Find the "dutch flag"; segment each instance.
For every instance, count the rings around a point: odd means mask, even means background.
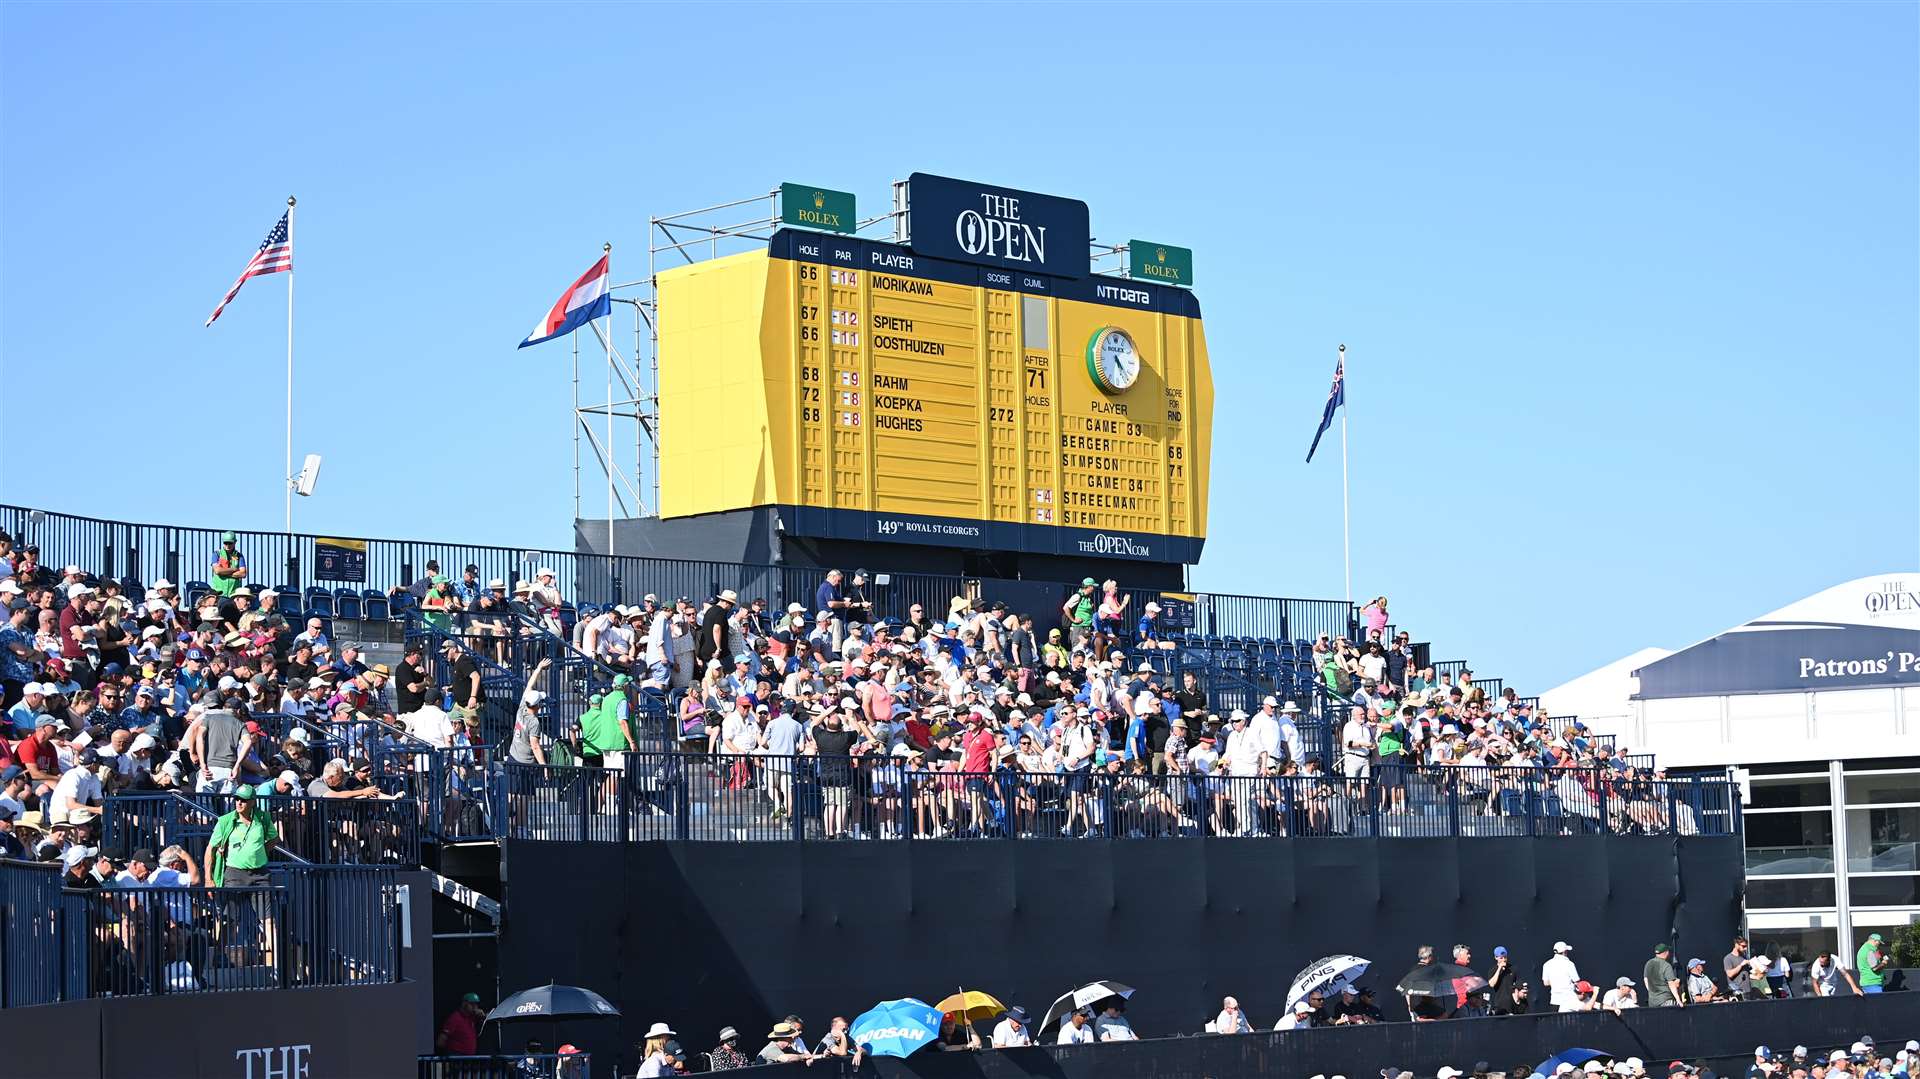
[[[566,334],[610,313],[610,298],[607,291],[608,257],[603,255],[590,269],[565,290],[529,336],[519,344],[521,348],[541,343]]]

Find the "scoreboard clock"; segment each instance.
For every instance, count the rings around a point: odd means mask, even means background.
[[[1119,394],[1130,388],[1139,376],[1141,364],[1136,346],[1125,330],[1115,327],[1104,327],[1094,334],[1087,345],[1086,360],[1089,375],[1097,386],[1107,394]]]
[[[1204,541],[1213,389],[1198,301],[1189,290],[1103,275],[1066,276],[931,256],[903,245],[785,229],[757,250],[675,268],[658,274],[662,515],[668,518],[772,506],[788,535],[1179,563],[1197,562]],[[1034,206],[1020,204],[1020,221],[1040,230]]]

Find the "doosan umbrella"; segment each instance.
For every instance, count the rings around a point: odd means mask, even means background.
[[[1316,992],[1331,993],[1344,986],[1353,984],[1369,967],[1369,960],[1352,955],[1334,955],[1315,960],[1297,974],[1290,987],[1287,999],[1288,1007]]]
[[[854,1018],[848,1032],[853,1044],[865,1046],[869,1053],[879,1056],[905,1057],[938,1038],[942,1013],[918,998],[903,998],[883,1002]]]
[[[502,1021],[580,1017],[620,1017],[619,1011],[601,995],[580,987],[550,983],[546,986],[520,991],[503,1000],[488,1013],[485,1021]]]
[[[1110,980],[1103,980],[1088,983],[1057,998],[1049,1008],[1043,1019],[1040,1030],[1046,1032],[1055,1030],[1059,1023],[1073,1011],[1109,997],[1130,998],[1134,991],[1132,987]]]

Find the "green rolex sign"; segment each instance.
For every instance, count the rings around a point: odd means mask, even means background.
[[[1193,257],[1190,249],[1135,239],[1129,242],[1131,278],[1189,287],[1193,285]]]
[[[850,234],[856,232],[855,196],[850,193],[784,182],[781,186],[781,219],[785,224]]]

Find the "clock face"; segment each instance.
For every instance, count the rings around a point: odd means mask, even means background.
[[[1098,331],[1089,342],[1087,356],[1089,374],[1097,386],[1106,393],[1115,394],[1125,391],[1133,385],[1140,373],[1141,362],[1134,342],[1125,331],[1115,327],[1107,327]]]

